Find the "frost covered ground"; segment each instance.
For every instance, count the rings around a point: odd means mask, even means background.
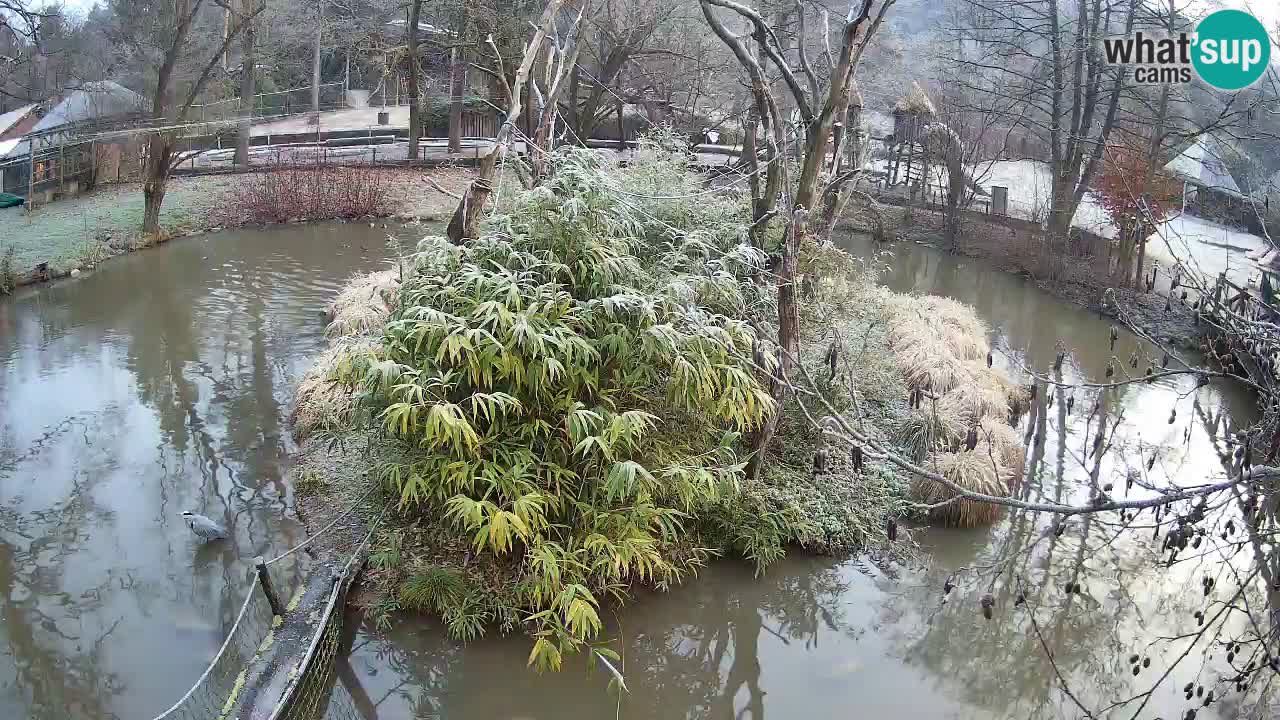
[[[131,242],[142,222],[143,196],[137,184],[102,187],[75,198],[65,199],[37,207],[31,213],[19,207],[0,210],[0,254],[13,247],[15,269],[24,272],[46,261],[52,270],[69,270],[83,263],[97,261],[113,254],[112,246],[119,247]],[[161,221],[166,228],[179,232],[205,212],[221,197],[232,180],[229,176],[195,178],[176,178],[170,182],[163,207]]]
[[[135,183],[100,187],[79,197],[62,199],[39,207],[29,213],[22,208],[0,209],[0,257],[12,247],[13,267],[21,282],[40,263],[47,263],[56,277],[76,268],[92,265],[114,255],[142,246],[140,230],[143,208],[142,185]],[[168,185],[160,222],[169,235],[176,236],[244,224],[230,200],[234,186],[246,176],[229,174],[172,178]],[[384,168],[378,172],[385,178],[389,213],[402,219],[438,217],[452,209],[456,201],[423,183],[421,169]],[[436,169],[431,172],[436,183],[457,193],[464,189],[472,174],[466,169]]]
[[[1210,278],[1225,271],[1230,280],[1242,286],[1257,279],[1259,271],[1247,253],[1260,254],[1267,244],[1264,238],[1189,215],[1180,215],[1167,221],[1148,238],[1147,253],[1164,267],[1173,265],[1176,257]],[[979,184],[989,190],[991,186],[1003,186],[1009,189],[1010,214],[1026,219],[1043,220],[1050,193],[1050,176],[1047,164],[1034,161],[1000,161],[992,164],[980,166],[976,174]],[[1109,238],[1114,237],[1115,230],[1106,212],[1090,195],[1085,194],[1072,225]]]
[[[1188,215],[1184,215],[1170,220],[1148,239],[1148,255],[1160,260],[1162,266],[1172,265],[1175,257],[1183,260],[1209,278],[1225,272],[1229,280],[1242,287],[1256,281],[1260,271],[1247,253],[1259,254],[1268,244],[1264,238]]]

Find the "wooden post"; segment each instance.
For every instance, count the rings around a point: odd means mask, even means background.
[[[617,116],[618,148],[621,154],[625,150],[626,146],[624,111],[624,106],[620,97],[617,103]]]
[[[29,158],[28,189],[26,201],[26,207],[29,212],[34,207],[34,180],[36,168],[35,161],[35,152],[36,136],[31,136],[28,141],[29,143]]]
[[[260,555],[254,558],[259,583],[270,604],[273,615],[283,615],[283,608],[273,586],[263,557]]]

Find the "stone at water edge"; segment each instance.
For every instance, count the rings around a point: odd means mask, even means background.
[[[80,276],[81,272],[80,268],[73,268],[70,272],[70,277],[75,277]]]

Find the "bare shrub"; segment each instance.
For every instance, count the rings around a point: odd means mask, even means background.
[[[388,179],[375,169],[302,163],[294,163],[272,171],[241,176],[233,187],[227,208],[229,225],[278,223],[293,220],[314,220],[386,215],[390,205]]]

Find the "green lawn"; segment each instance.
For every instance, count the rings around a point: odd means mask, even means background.
[[[42,262],[48,262],[52,270],[66,270],[101,259],[134,245],[138,238],[143,211],[143,197],[140,184],[101,187],[80,197],[59,200],[28,212],[22,208],[0,209],[0,256],[12,247],[14,251],[13,267],[16,272],[26,273]],[[215,207],[233,179],[226,176],[177,178],[170,181],[162,212],[162,224],[173,233],[203,224],[199,220],[210,208]]]

